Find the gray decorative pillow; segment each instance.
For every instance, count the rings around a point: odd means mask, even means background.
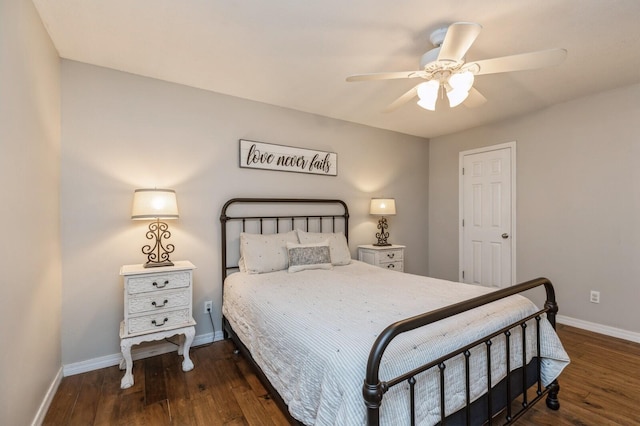
[[[334,266],[342,265],[348,265],[351,261],[351,255],[345,235],[341,232],[335,233],[312,233],[303,231],[298,229],[297,231],[300,243],[302,244],[317,243],[325,241],[328,241],[330,249],[331,261]]]
[[[303,244],[287,243],[288,259],[289,263],[288,272],[297,272],[312,269],[332,269],[329,245],[327,241],[321,243]]]

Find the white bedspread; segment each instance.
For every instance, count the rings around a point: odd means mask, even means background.
[[[236,272],[227,278],[224,291],[223,313],[273,385],[287,404],[292,415],[307,425],[366,425],[366,411],[362,396],[362,388],[369,351],[378,334],[391,323],[486,293],[492,289],[385,270],[355,261],[350,265],[335,267],[331,270],[314,270],[291,273],[284,271],[255,275]],[[404,334],[395,339],[387,349],[380,368],[381,380],[389,379],[425,363],[538,310],[528,299],[519,296],[512,297]],[[416,388],[418,424],[436,424],[440,417],[438,371],[433,371],[419,375]],[[545,385],[557,377],[570,360],[547,319],[541,321],[543,381]],[[407,385],[401,383],[386,394],[381,407],[381,425],[407,424],[408,398]],[[465,402],[464,382],[453,377],[464,378],[463,363],[451,360],[446,367],[447,414],[458,410]],[[473,350],[470,360],[472,368],[471,393],[474,400],[486,391],[485,351],[483,347]],[[492,384],[504,378],[504,339],[496,339],[492,346]],[[522,366],[522,354],[519,330],[514,330],[511,343],[512,369]],[[530,359],[535,350],[535,323],[526,330],[531,341],[527,352]]]

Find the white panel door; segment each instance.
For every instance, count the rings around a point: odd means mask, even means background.
[[[515,243],[513,234],[514,220],[513,180],[515,173],[513,169],[515,145],[506,144],[495,147],[489,147],[484,150],[469,151],[461,153],[461,159],[460,212],[461,218],[460,281],[493,287],[504,287],[512,285],[515,279],[514,262]]]

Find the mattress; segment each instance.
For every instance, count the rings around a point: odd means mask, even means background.
[[[350,265],[334,267],[330,270],[310,270],[293,273],[282,271],[263,274],[234,273],[225,280],[223,313],[236,333],[287,405],[292,416],[307,425],[366,425],[366,411],[362,397],[362,387],[369,351],[379,333],[391,323],[487,293],[493,289],[385,270],[354,260]],[[398,336],[388,347],[380,366],[380,380],[387,380],[426,363],[537,311],[537,307],[524,296],[513,296]],[[550,323],[546,319],[540,322],[542,379],[545,386],[555,379],[570,361]],[[416,412],[418,424],[431,425],[440,421],[438,370],[419,374],[416,386]],[[402,384],[392,388],[385,394],[380,412],[382,425],[408,424],[408,386]],[[465,405],[464,364],[460,358],[447,362],[445,373],[447,415]],[[486,348],[473,348],[471,358],[471,398],[476,400],[487,389]],[[506,376],[504,338],[496,338],[492,343],[492,384]],[[511,369],[522,367],[522,347],[519,328],[511,331]],[[527,330],[527,360],[535,353],[535,322]]]

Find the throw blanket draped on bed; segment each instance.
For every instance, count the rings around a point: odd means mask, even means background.
[[[389,271],[353,260],[350,265],[335,267],[331,270],[312,270],[293,273],[282,271],[264,274],[234,273],[227,278],[224,292],[223,313],[241,340],[250,350],[255,360],[287,404],[292,416],[309,425],[358,425],[366,423],[366,412],[362,397],[362,387],[369,350],[379,333],[391,323],[493,291],[488,288]],[[385,353],[380,369],[381,380],[387,380],[449,352],[539,310],[527,298],[513,296],[404,334],[394,340]],[[418,424],[438,423],[440,415],[438,371],[431,371],[418,376],[416,388]],[[557,377],[570,360],[550,324],[545,318],[541,323],[543,381],[545,386]],[[405,385],[393,387],[386,395],[381,406],[381,423],[386,425],[407,424],[408,393]],[[447,415],[461,407],[465,400],[463,361],[449,361],[446,369]],[[474,400],[486,391],[485,348],[475,348],[471,357],[471,395]],[[504,339],[495,339],[492,346],[492,383],[504,378]],[[511,368],[523,365],[519,329],[515,329],[511,341]],[[530,341],[527,351],[528,359],[535,353],[535,322],[526,330]]]

